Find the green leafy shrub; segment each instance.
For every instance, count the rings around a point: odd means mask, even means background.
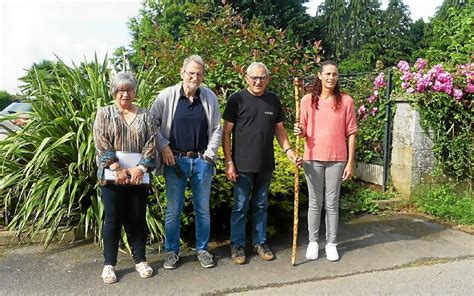
[[[377,200],[387,200],[393,197],[395,193],[389,192],[383,192],[364,187],[363,185],[355,181],[343,182],[341,191],[340,204],[340,211],[341,219],[346,220],[353,216],[357,214],[367,213],[374,214],[378,214],[380,211],[376,204],[372,201]]]
[[[84,63],[79,66],[69,67],[61,61],[55,63],[49,75],[37,75],[35,70],[25,78],[26,85],[22,91],[31,98],[33,110],[29,123],[19,132],[0,142],[0,197],[4,203],[4,207],[9,229],[17,230],[20,236],[34,235],[41,230],[46,230],[44,240],[46,247],[58,231],[79,230],[87,232],[92,230],[100,239],[103,211],[98,195],[98,190],[96,177],[95,152],[92,135],[92,126],[97,108],[107,104],[112,100],[107,90],[110,73],[106,59],[102,64],[96,60],[91,63]],[[162,232],[162,208],[158,202],[148,208],[147,221],[153,238],[160,237]],[[140,87],[137,95],[142,99],[152,95],[142,83],[145,78],[149,86],[153,86],[151,77],[138,75]],[[156,192],[150,201],[158,199],[160,192]]]
[[[436,185],[426,186],[420,188],[414,195],[413,202],[417,209],[421,211],[435,216],[447,221],[467,225],[474,225],[474,198],[471,191],[467,190],[458,191],[452,184],[440,184]]]
[[[292,76],[302,76],[309,73],[315,73],[320,47],[318,43],[305,47],[293,39],[283,30],[264,25],[261,20],[255,19],[248,23],[228,5],[221,7],[216,7],[212,1],[198,1],[197,5],[188,2],[182,8],[187,18],[187,25],[180,27],[180,36],[186,36],[177,40],[170,37],[166,29],[158,24],[160,12],[152,2],[146,2],[140,16],[132,21],[132,30],[140,34],[132,44],[132,48],[128,52],[133,64],[137,69],[143,67],[145,72],[155,72],[164,76],[159,89],[172,85],[180,81],[179,72],[184,58],[192,54],[200,54],[206,63],[206,74],[204,83],[217,94],[222,107],[230,95],[245,87],[244,76],[246,67],[253,61],[257,61],[265,63],[271,73],[272,78],[268,88],[280,96],[288,119],[294,118],[294,102]]]

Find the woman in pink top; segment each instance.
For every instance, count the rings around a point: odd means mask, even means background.
[[[315,86],[311,94],[305,95],[301,100],[300,122],[295,124],[294,133],[305,138],[305,147],[303,161],[303,165],[308,186],[309,196],[308,221],[309,239],[306,255],[307,260],[316,260],[318,256],[318,238],[322,206],[324,200],[326,212],[326,244],[325,249],[328,261],[339,261],[336,241],[339,213],[339,196],[341,185],[341,181],[349,179],[353,174],[355,149],[355,136],[357,129],[355,115],[354,101],[349,95],[340,93],[339,76],[337,65],[330,60],[322,63],[315,82]]]

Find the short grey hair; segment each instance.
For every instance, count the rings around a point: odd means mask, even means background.
[[[115,74],[112,79],[110,83],[110,93],[113,95],[117,92],[119,87],[124,86],[130,87],[134,89],[135,93],[136,92],[137,86],[137,82],[135,77],[133,73],[129,72],[120,72],[116,74]]]
[[[205,71],[205,64],[201,56],[197,55],[192,55],[186,58],[185,59],[183,63],[183,70],[185,69],[187,65],[191,62],[194,62],[202,66],[204,73]]]
[[[260,62],[253,62],[247,67],[246,74],[249,75],[249,72],[254,68],[264,68],[266,72],[267,76],[270,76],[270,73],[268,69],[264,63]]]

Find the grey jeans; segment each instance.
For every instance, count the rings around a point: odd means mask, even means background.
[[[326,242],[336,244],[336,239],[338,226],[339,212],[339,197],[342,179],[342,175],[345,167],[346,161],[304,161],[303,165],[308,187],[309,195],[308,220],[309,242],[318,242],[319,229],[321,218],[321,213],[323,202],[324,201],[326,212],[325,220],[326,226]]]

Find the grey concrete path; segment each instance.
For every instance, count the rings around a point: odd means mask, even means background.
[[[415,295],[474,295],[474,236],[427,220],[421,217],[405,215],[390,215],[378,217],[365,216],[339,226],[339,247],[341,260],[337,262],[327,262],[324,252],[324,243],[320,243],[320,259],[308,262],[304,257],[306,242],[306,232],[303,220],[300,232],[297,266],[291,266],[291,235],[270,242],[277,256],[276,260],[267,263],[252,255],[245,265],[237,266],[230,260],[228,243],[216,247],[212,250],[219,264],[214,268],[206,270],[200,266],[193,251],[186,251],[179,269],[169,271],[162,268],[163,256],[154,249],[149,249],[148,260],[157,272],[153,278],[141,279],[133,268],[132,259],[127,255],[120,255],[118,269],[119,282],[112,285],[105,285],[100,278],[102,259],[101,252],[91,242],[78,242],[71,245],[56,245],[41,254],[41,246],[24,246],[5,249],[0,257],[0,295],[104,295],[108,294],[125,295],[219,295],[227,294],[250,295]]]

